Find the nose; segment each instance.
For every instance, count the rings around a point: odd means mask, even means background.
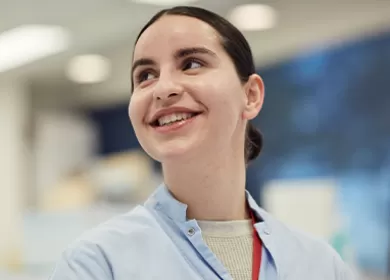
[[[176,81],[172,75],[160,75],[159,79],[157,83],[154,88],[154,98],[157,100],[165,101],[166,100],[174,99],[174,97],[177,97],[181,95],[183,90],[179,83]]]

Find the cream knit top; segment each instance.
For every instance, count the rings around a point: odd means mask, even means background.
[[[252,269],[253,235],[252,220],[244,220],[242,221],[212,222],[210,221],[197,221],[202,231],[202,236],[205,242],[211,250],[226,268],[234,280],[252,280]]]

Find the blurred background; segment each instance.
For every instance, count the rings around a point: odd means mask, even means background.
[[[163,7],[189,3],[210,9],[226,17],[243,31],[252,46],[258,70],[266,83],[266,103],[255,123],[265,136],[264,152],[248,170],[248,189],[261,206],[285,222],[327,240],[364,279],[389,279],[390,258],[390,0],[329,0],[305,1],[266,0],[262,1],[218,0],[199,1],[171,0],[89,0],[48,1],[0,0],[0,279],[47,279],[63,249],[84,231],[120,213],[126,212],[146,198],[161,181],[160,168],[139,147],[126,113],[130,90],[130,66],[134,40],[140,29],[152,15]]]

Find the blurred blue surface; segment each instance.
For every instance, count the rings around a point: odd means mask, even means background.
[[[262,179],[329,176],[335,177],[339,184],[340,207],[349,217],[349,231],[357,256],[359,265],[366,269],[384,273],[387,269],[389,249],[390,221],[390,94],[390,34],[382,34],[381,36],[351,43],[335,49],[318,50],[295,58],[290,61],[259,71],[266,84],[266,105],[257,120],[257,126],[261,128],[265,136],[265,153],[256,163],[256,167]]]

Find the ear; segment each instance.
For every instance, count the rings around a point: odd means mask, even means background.
[[[264,84],[262,78],[257,74],[252,74],[249,78],[245,85],[246,102],[243,113],[242,115],[243,119],[249,120],[253,119],[257,116],[261,109],[263,105],[264,99]]]

